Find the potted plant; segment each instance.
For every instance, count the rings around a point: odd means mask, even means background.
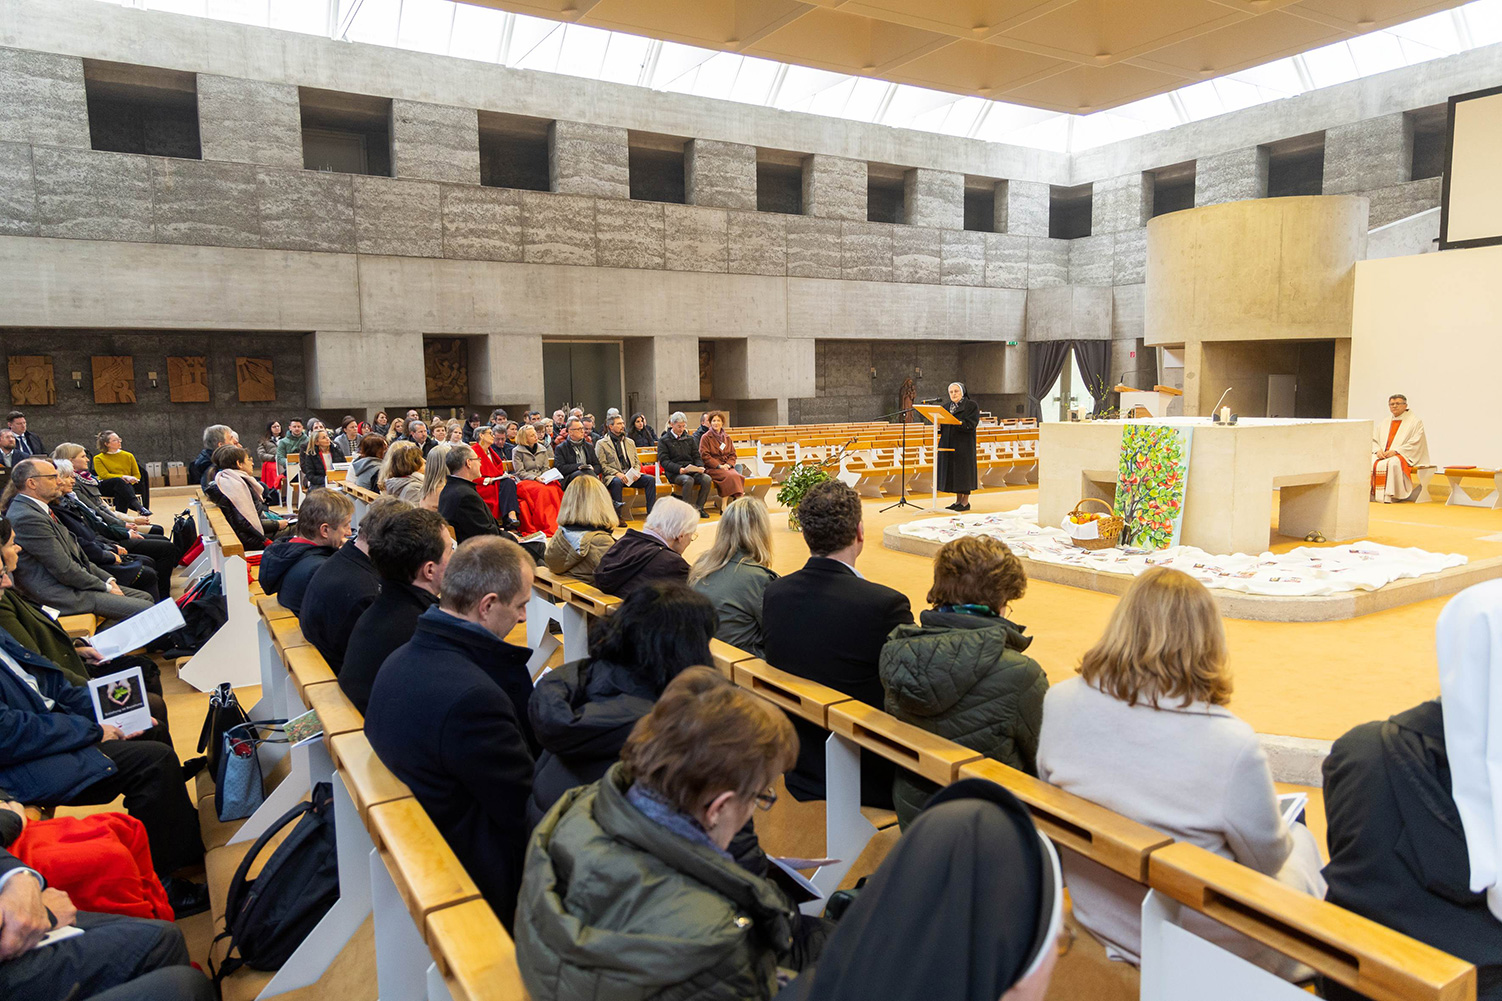
[[[816,463],[797,464],[789,471],[776,496],[776,500],[788,509],[788,526],[794,531],[802,531],[796,509],[799,502],[815,484],[827,481],[832,478],[828,471]]]

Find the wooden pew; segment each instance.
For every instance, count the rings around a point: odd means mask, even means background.
[[[435,911],[480,898],[480,891],[416,799],[406,798],[378,804],[368,809],[373,837],[397,891],[426,940],[426,918]]]
[[[850,701],[850,697],[841,692],[777,669],[761,660],[754,658],[733,663],[733,680],[735,684],[750,691],[793,715],[828,729],[831,707]]]
[[[62,615],[58,617],[57,621],[71,639],[77,639],[91,636],[96,631],[99,620],[97,616],[92,613],[81,613],[70,615]]]
[[[297,647],[308,645],[301,631],[298,621],[295,617],[273,619],[268,621],[272,639],[277,651],[285,662],[287,650]]]
[[[363,716],[344,694],[337,684],[316,684],[307,689],[308,708],[316,710],[326,738],[331,739],[341,734],[363,731]]]
[[[296,615],[291,610],[281,605],[276,595],[269,595],[261,594],[255,599],[258,608],[262,616],[268,623],[272,621],[290,618],[296,620]]]
[[[304,706],[308,704],[308,690],[316,685],[331,684],[338,682],[336,676],[321,654],[311,644],[286,649],[285,661],[293,687]]]
[[[712,661],[712,666],[734,683],[734,665],[742,661],[754,659],[753,655],[714,638],[709,643]]]
[[[946,785],[954,781],[961,767],[982,758],[980,753],[897,719],[858,700],[848,700],[830,707],[828,711],[828,726],[831,731],[846,737],[865,750],[873,752],[941,785]]]
[[[490,906],[482,900],[467,902],[433,911],[427,917],[427,940],[439,972],[454,1001],[523,1001],[527,996],[516,961],[514,945]]]
[[[412,798],[411,790],[379,760],[363,731],[339,734],[328,741],[333,760],[362,819],[370,826],[369,812],[372,807],[394,800]]]

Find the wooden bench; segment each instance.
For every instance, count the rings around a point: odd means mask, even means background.
[[[430,943],[426,918],[437,910],[480,898],[480,891],[420,804],[415,799],[407,798],[382,803],[369,808],[370,826],[373,838],[395,886],[419,930]]]
[[[92,613],[71,614],[58,616],[57,622],[72,640],[92,636],[96,630],[99,620],[97,616]]]
[[[754,659],[753,655],[712,637],[709,644],[712,662],[712,666],[728,679],[734,682],[734,665],[740,662]]]
[[[267,595],[263,593],[254,599],[263,618],[269,623],[273,621],[285,619],[296,619],[295,613],[281,605],[276,595]]]
[[[516,962],[514,945],[491,908],[483,901],[470,901],[433,911],[427,917],[427,940],[439,972],[454,1001],[522,1001],[528,996]]]
[[[841,692],[777,669],[761,660],[754,658],[733,663],[733,680],[735,684],[750,691],[793,715],[828,729],[830,709],[841,703],[850,701],[850,697]]]
[[[269,620],[268,625],[275,648],[285,663],[287,651],[293,648],[308,645],[300,629],[299,621],[294,617]]]
[[[1502,470],[1459,467],[1446,467],[1443,472],[1450,484],[1450,492],[1446,506],[1466,506],[1493,509],[1502,508]],[[1483,489],[1490,485],[1491,491],[1483,497],[1474,497],[1465,489],[1468,485]]]
[[[300,699],[307,705],[307,689],[317,685],[336,683],[337,677],[320,653],[311,644],[290,648],[286,651],[284,660],[292,683]]]
[[[903,723],[886,713],[857,700],[849,700],[828,707],[828,729],[846,737],[864,749],[875,753],[941,785],[946,785],[954,781],[961,767],[982,758],[982,754],[910,724]]]
[[[339,734],[363,731],[363,716],[337,685],[317,684],[307,689],[307,703],[310,708],[316,710],[326,738],[331,739]]]
[[[620,605],[623,599],[615,596],[606,594],[590,585],[577,581],[569,580],[562,583],[563,596],[566,603],[581,609],[592,617],[607,615]]]
[[[369,828],[369,809],[384,803],[412,797],[411,790],[382,763],[362,731],[340,734],[328,740],[329,749],[336,766],[344,780],[352,801]]]

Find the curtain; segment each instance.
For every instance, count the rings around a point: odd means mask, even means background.
[[[1085,387],[1093,399],[1092,415],[1099,414],[1110,391],[1111,383],[1107,381],[1109,364],[1110,342],[1106,340],[1077,340],[1072,343],[1080,372],[1085,381]]]
[[[1060,374],[1069,357],[1071,341],[1037,341],[1028,343],[1028,416],[1037,419],[1042,418],[1042,403]]]

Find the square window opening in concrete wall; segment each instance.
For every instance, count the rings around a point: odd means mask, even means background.
[[[998,182],[994,179],[967,176],[965,180],[964,203],[964,229],[969,231],[988,232],[996,232],[996,215],[995,211]]]
[[[83,63],[91,146],[94,150],[194,159],[201,159],[201,152],[195,74],[164,69],[86,59]]]
[[[1319,195],[1323,193],[1324,133],[1319,132],[1283,140],[1266,146],[1268,153],[1268,197]]]
[[[300,96],[304,165],[309,170],[391,177],[391,99],[302,87]]]
[[[550,191],[548,134],[550,122],[544,119],[482,111],[478,112],[480,168],[481,184],[485,186],[542,191]]]
[[[1411,131],[1412,143],[1410,179],[1415,180],[1441,176],[1444,170],[1447,136],[1447,105],[1442,104],[1405,113],[1406,125]]]
[[[1196,160],[1159,168],[1149,172],[1150,218],[1171,212],[1194,207],[1196,171]]]
[[[867,221],[901,225],[905,219],[905,185],[906,169],[890,165],[870,163],[868,167],[867,176],[868,195],[867,202]]]
[[[803,212],[802,193],[803,155],[776,150],[757,149],[757,211],[799,215]]]
[[[1093,189],[1093,183],[1070,187],[1050,185],[1049,237],[1055,239],[1073,239],[1091,236]]]
[[[686,192],[684,138],[631,131],[629,135],[628,159],[630,196],[631,200],[639,200],[686,204]]]

